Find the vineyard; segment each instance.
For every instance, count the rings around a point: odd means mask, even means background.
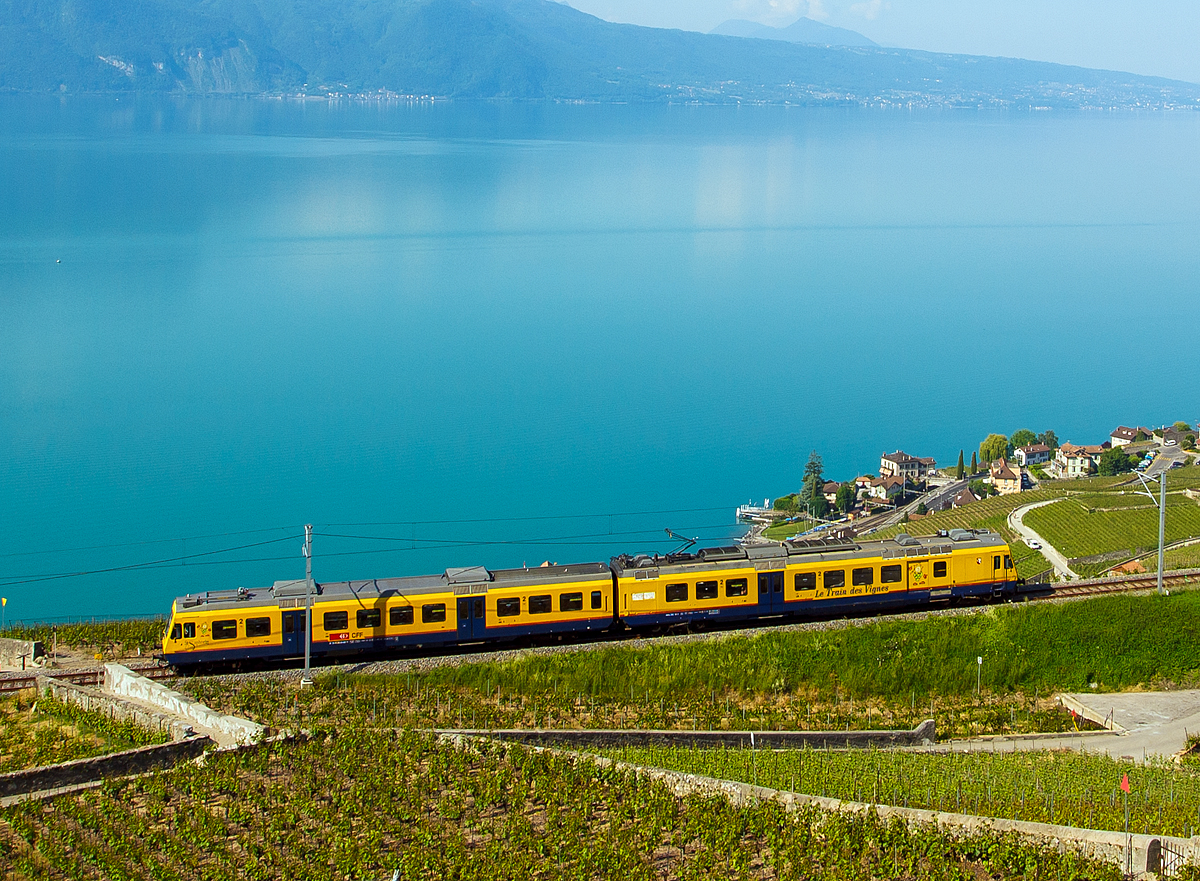
[[[1087,494],[1031,511],[1024,517],[1024,522],[1067,557],[1082,557],[1128,549],[1132,552],[1157,547],[1159,518],[1158,510],[1147,497],[1128,494],[1124,496]],[[1200,505],[1182,494],[1170,494],[1168,498],[1166,518],[1166,539],[1168,543],[1200,534]]]
[[[677,770],[773,788],[852,801],[947,811],[1116,831],[1124,828],[1124,804],[1119,782],[1128,773],[1131,789],[1129,799],[1130,831],[1155,835],[1190,836],[1200,830],[1200,772],[1165,760],[1140,765],[1071,751],[998,753],[982,752],[948,754],[894,751],[824,751],[820,750],[766,751],[654,748],[614,750],[606,754],[626,762]]]
[[[24,640],[42,641],[46,652],[50,652],[56,635],[58,647],[93,649],[109,656],[132,655],[139,649],[146,654],[160,649],[166,623],[166,618],[149,618],[145,619],[124,619],[109,621],[87,621],[59,624],[39,624],[27,626],[9,626],[0,632],[0,637]]]
[[[0,773],[41,765],[54,764],[160,742],[165,738],[128,723],[114,721],[105,716],[46,697],[34,699],[19,694],[11,697],[0,698]]]
[[[933,879],[991,878],[1062,879],[1119,877],[1118,869],[991,835],[964,839],[882,822],[874,816],[852,817],[803,809],[790,815],[774,802],[736,809],[721,797],[676,797],[663,785],[619,771],[515,747],[456,748],[413,733],[376,732],[359,728],[319,734],[313,740],[209,756],[208,761],[46,802],[32,802],[0,811],[0,875],[6,881],[56,879],[154,879],[158,881],[266,881],[270,879],[383,879],[396,872],[404,879],[676,879],[724,878]]]

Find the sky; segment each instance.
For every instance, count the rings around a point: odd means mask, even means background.
[[[729,18],[741,18],[784,27],[802,16],[860,32],[881,45],[944,52],[1013,57],[1116,70],[1200,82],[1200,2],[1193,0],[1065,0],[899,0],[567,0],[571,6],[610,21],[707,32]]]

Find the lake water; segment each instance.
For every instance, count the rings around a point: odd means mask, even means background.
[[[303,576],[299,525],[315,522],[317,580],[598,559],[616,552],[670,550],[666,527],[713,542],[732,534],[735,505],[796,490],[808,452],[817,449],[834,479],[877,470],[880,452],[899,449],[951,463],[990,432],[1053,428],[1062,441],[1100,442],[1115,425],[1196,419],[1195,341],[1200,309],[1200,116],[497,105],[375,106],[267,101],[0,98],[0,578],[9,620],[165,611],[175,594]]]

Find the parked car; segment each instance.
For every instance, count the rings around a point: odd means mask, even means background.
[[[1167,438],[1169,439],[1164,440],[1164,446],[1173,446],[1177,445],[1177,440],[1172,438]]]
[[[1028,547],[1036,550],[1041,549],[1041,545],[1039,541],[1032,539],[1027,540]]]

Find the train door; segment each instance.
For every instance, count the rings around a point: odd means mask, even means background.
[[[463,597],[458,599],[457,607],[458,615],[457,623],[459,639],[463,641],[484,638],[486,630],[486,621],[485,598],[481,597]]]
[[[305,641],[305,626],[306,612],[302,611],[283,611],[282,616],[282,652],[285,657],[294,657],[303,654]]]
[[[782,612],[784,608],[784,573],[780,571],[772,571],[770,572],[759,572],[758,579],[759,602],[761,606],[770,611],[777,611]]]

